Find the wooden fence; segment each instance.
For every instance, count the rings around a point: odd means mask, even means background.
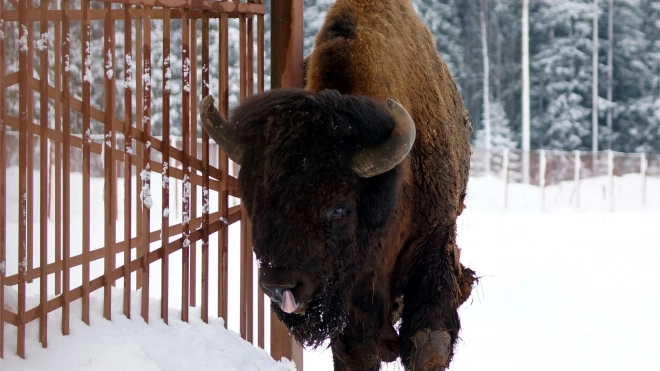
[[[212,92],[222,114],[227,114],[232,95],[241,100],[264,89],[264,0],[233,1],[143,0],[28,0],[4,0],[0,12],[0,237],[0,309],[0,351],[2,357],[5,322],[17,327],[17,355],[25,358],[26,324],[39,320],[39,340],[46,348],[48,313],[61,308],[63,334],[69,334],[72,301],[82,299],[82,322],[90,323],[90,293],[102,289],[104,301],[103,317],[111,319],[112,285],[123,285],[123,314],[130,318],[131,290],[141,288],[141,317],[149,322],[149,297],[161,297],[160,317],[167,323],[171,272],[181,274],[181,320],[188,321],[189,307],[201,305],[201,318],[207,322],[210,315],[228,317],[228,286],[231,280],[240,279],[240,334],[246,339],[264,348],[264,295],[257,295],[257,313],[253,313],[254,289],[250,226],[238,198],[237,183],[226,155],[217,149],[198,125],[197,101]],[[302,58],[302,38],[298,54],[296,40],[302,32],[302,1],[295,0],[296,12],[285,4],[288,35],[272,42],[286,46],[272,58],[281,65],[295,65],[290,58]],[[240,221],[240,277],[228,277],[229,225]],[[98,175],[103,179],[103,221],[92,225],[95,202],[89,198]],[[303,79],[288,66],[276,72],[274,85],[295,85]],[[15,312],[5,307],[4,287],[14,287],[19,295]],[[38,284],[39,304],[29,309],[25,301],[28,286]],[[299,350],[290,344],[283,355],[294,359],[302,370]],[[284,327],[273,324],[272,338],[290,339]],[[81,226],[72,225],[71,210],[82,207]],[[170,256],[181,253],[181,266],[170,266]],[[237,50],[238,68],[231,67],[230,49]],[[217,303],[209,303],[209,287],[217,288]],[[8,240],[8,229],[17,224],[17,240]],[[160,293],[149,290],[151,280],[160,280]],[[102,274],[93,277],[92,264],[102,264]],[[169,210],[175,200],[180,200],[178,216]],[[160,176],[162,187],[152,187],[152,176]],[[17,190],[15,199],[8,196],[8,183]],[[161,273],[157,278],[149,270],[158,263]],[[237,29],[238,41],[229,35]],[[173,141],[173,133],[180,135],[180,141]],[[152,207],[160,199],[160,210]],[[72,288],[72,280],[82,284]]]
[[[638,175],[640,179],[639,187],[635,193],[641,207],[646,207],[648,198],[647,181],[648,177],[660,179],[660,155],[656,154],[636,153],[624,153],[607,150],[598,152],[563,151],[551,150],[536,150],[525,152],[516,149],[498,148],[487,149],[479,147],[472,150],[470,177],[494,176],[504,181],[504,190],[502,196],[503,206],[507,206],[509,198],[508,189],[509,184],[523,183],[527,180],[530,185],[539,186],[541,190],[542,207],[545,211],[545,187],[569,182],[573,188],[571,192],[571,205],[575,208],[580,208],[581,181],[598,178],[605,179],[606,189],[601,200],[608,205],[605,209],[612,211],[616,210],[614,193],[615,185],[615,179],[629,175]],[[523,174],[523,168],[524,156],[528,156],[529,174]]]

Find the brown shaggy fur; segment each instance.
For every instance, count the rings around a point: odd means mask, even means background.
[[[333,88],[343,94],[366,95],[381,101],[391,98],[401,103],[408,111],[416,123],[417,139],[404,167],[405,172],[400,190],[394,225],[389,236],[381,241],[385,247],[374,279],[390,282],[390,299],[403,294],[404,305],[403,320],[400,330],[402,362],[412,370],[440,370],[447,366],[451,359],[460,324],[455,310],[469,297],[475,273],[459,264],[460,253],[455,243],[457,216],[462,212],[468,178],[470,150],[469,142],[470,122],[451,74],[437,53],[432,36],[412,8],[410,0],[339,0],[328,12],[326,21],[316,39],[315,49],[308,59],[306,89],[315,92]],[[422,338],[430,331],[449,332],[452,341],[446,341],[447,353],[445,357],[430,357],[422,344],[415,344],[412,339]],[[332,345],[337,368],[349,370],[366,369],[349,350],[344,348],[339,340]]]

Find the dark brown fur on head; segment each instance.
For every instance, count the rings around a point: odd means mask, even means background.
[[[361,178],[352,171],[352,160],[359,149],[377,144],[389,135],[395,124],[385,105],[367,97],[342,95],[330,90],[315,94],[303,90],[285,89],[271,91],[252,98],[233,112],[230,120],[236,131],[236,137],[246,149],[239,179],[239,185],[253,225],[254,250],[270,283],[275,284],[293,280],[298,284],[294,290],[295,297],[308,299],[304,314],[286,314],[275,304],[274,309],[298,340],[309,345],[317,345],[327,338],[335,336],[345,327],[350,283],[354,280],[358,271],[373,263],[373,250],[364,247],[376,245],[388,226],[396,203],[397,170],[372,178]],[[338,205],[346,210],[342,219],[327,215]]]

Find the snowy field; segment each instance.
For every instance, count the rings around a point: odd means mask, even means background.
[[[660,370],[660,318],[660,294],[656,287],[660,284],[660,187],[659,179],[648,179],[646,206],[641,203],[641,178],[632,175],[616,179],[612,193],[606,179],[584,180],[581,186],[579,207],[575,205],[574,185],[567,183],[545,188],[545,205],[538,187],[511,184],[508,190],[509,204],[505,209],[502,202],[503,184],[495,178],[471,179],[466,210],[459,220],[458,231],[463,263],[474,269],[482,277],[473,297],[461,310],[463,330],[451,370]],[[151,300],[151,323],[146,325],[139,315],[139,293],[135,294],[131,321],[121,315],[121,290],[113,295],[113,322],[106,321],[101,317],[102,291],[92,294],[91,328],[80,322],[80,302],[72,305],[71,336],[60,336],[60,311],[49,315],[49,348],[43,349],[37,341],[37,321],[28,325],[27,361],[15,356],[16,329],[5,324],[5,358],[0,364],[2,370],[292,370],[292,363],[272,361],[265,352],[241,340],[237,333],[237,309],[230,309],[229,331],[224,329],[222,319],[212,319],[210,326],[200,322],[198,308],[191,309],[191,324],[179,321],[177,283],[172,281],[170,326],[159,320],[159,299]],[[330,349],[305,352],[305,370],[333,370]],[[9,203],[9,246],[15,246],[15,221],[11,219],[13,203]],[[5,290],[8,309],[14,310],[16,291],[9,287]],[[101,208],[92,208],[92,223],[103,222]],[[100,204],[102,188],[92,185],[92,199]],[[27,287],[30,294],[38,292],[38,280]],[[10,182],[7,190],[11,202],[16,185]],[[38,296],[28,298],[28,308],[38,304]],[[157,280],[152,280],[151,294],[158,295]],[[399,370],[397,363],[384,366],[384,370]],[[159,264],[153,264],[151,274],[158,275]],[[238,291],[230,286],[230,297],[236,296]],[[72,210],[72,217],[80,218],[79,210]],[[93,266],[92,278],[101,274]],[[610,193],[615,197],[612,204],[607,198]],[[161,217],[154,212],[154,222]],[[154,176],[154,189],[159,180]],[[170,263],[175,267],[176,257]]]

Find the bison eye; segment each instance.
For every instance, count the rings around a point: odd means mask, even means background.
[[[342,217],[345,213],[346,212],[346,208],[343,206],[337,206],[331,211],[330,216],[333,218],[338,218]]]

